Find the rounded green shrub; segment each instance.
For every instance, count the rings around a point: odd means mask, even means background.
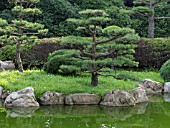
[[[166,81],[170,81],[170,59],[164,63],[160,69],[160,74],[162,78]]]
[[[53,74],[71,75],[73,75],[77,73],[77,72],[81,70],[80,66],[76,60],[75,62],[75,57],[78,57],[77,50],[58,50],[53,53],[49,55],[48,60],[44,65],[45,66],[43,68],[45,72]]]

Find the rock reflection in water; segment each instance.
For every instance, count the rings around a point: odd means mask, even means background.
[[[3,102],[0,98],[0,109],[3,105]]]
[[[77,114],[81,115],[82,114],[97,114],[101,113],[101,107],[96,105],[97,106],[80,106],[82,105],[78,106],[70,106],[59,105],[55,106],[42,106],[40,109],[40,111],[44,113],[45,114],[49,115],[60,114],[58,113],[63,114],[69,114],[73,115]]]
[[[166,102],[170,102],[170,94],[169,93],[165,93],[163,96],[164,101]]]
[[[146,108],[148,104],[149,103],[141,103],[143,104],[139,104],[134,107],[118,107],[120,108],[116,107],[106,107],[104,106],[102,107],[104,112],[106,112],[104,113],[114,118],[116,119],[114,120],[119,120],[123,121],[132,116],[135,114],[144,114],[146,110]]]
[[[152,95],[148,95],[149,101],[150,102],[163,102],[163,95],[161,94],[154,94]]]
[[[6,110],[7,116],[14,117],[12,118],[19,117],[31,117],[34,113],[39,107],[32,107],[28,108],[7,108]]]

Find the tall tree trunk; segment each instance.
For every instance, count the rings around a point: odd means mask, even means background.
[[[98,73],[96,72],[92,72],[91,85],[96,86],[98,85]]]
[[[146,37],[150,38],[154,38],[154,31],[155,27],[154,18],[154,6],[152,2],[150,2],[150,8],[153,12],[153,14],[149,16],[149,20],[148,23],[149,21],[148,32],[148,36]]]
[[[23,67],[20,55],[21,51],[20,50],[21,42],[20,40],[17,44],[16,49],[16,60],[19,72],[23,72]]]

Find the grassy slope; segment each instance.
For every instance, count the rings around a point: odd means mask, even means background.
[[[77,76],[69,76],[53,75],[49,75],[42,71],[33,70],[31,71],[25,71],[24,73],[20,73],[15,71],[9,72],[1,72],[0,75],[0,85],[4,87],[6,91],[7,90],[15,91],[26,87],[31,86],[35,89],[35,92],[36,96],[40,96],[42,94],[47,91],[53,91],[62,92],[67,94],[74,93],[81,93],[85,92],[90,93],[95,93],[100,95],[104,95],[104,93],[110,90],[117,89],[123,89],[127,90],[136,87],[138,82],[133,81],[129,80],[126,81],[122,80],[117,80],[110,76],[111,77],[99,77],[99,86],[95,87],[90,86],[90,77],[89,75]],[[127,73],[134,74],[134,76],[139,78],[140,80],[149,79],[162,82],[163,81],[160,77],[158,73],[154,72],[143,72],[125,71],[121,70],[123,71],[117,71],[117,74],[122,73]]]

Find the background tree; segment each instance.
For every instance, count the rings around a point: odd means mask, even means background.
[[[155,17],[155,6],[162,2],[164,2],[164,6],[167,5],[167,2],[164,0],[165,1],[161,0],[135,0],[134,3],[135,3],[137,7],[134,7],[133,9],[133,13],[140,16],[148,17],[148,33],[147,37],[150,38],[154,38],[155,23],[155,19],[166,19],[170,18],[170,17]]]
[[[24,18],[28,15],[37,16],[35,15],[41,14],[41,12],[37,7],[36,9],[33,5],[39,2],[39,0],[9,0],[9,2],[15,5],[13,9],[12,10],[13,14],[14,12],[18,18],[18,21],[17,19],[13,20],[9,23],[5,20],[1,18],[0,19],[0,42],[3,43],[8,43],[12,44],[16,43],[16,61],[18,68],[20,72],[23,72],[23,68],[21,58],[20,56],[21,52],[21,46],[22,44],[31,43],[36,43],[34,42],[38,41],[38,37],[35,35],[42,34],[46,34],[48,30],[46,29],[44,29],[44,25],[38,23],[34,23],[24,20]]]
[[[101,10],[96,10],[86,9],[88,10],[78,12],[82,17],[78,19],[68,19],[67,21],[75,24],[78,26],[77,30],[83,30],[87,31],[90,35],[90,37],[73,36],[69,36],[62,39],[61,45],[64,45],[71,50],[66,49],[57,51],[51,55],[48,62],[44,66],[44,70],[50,73],[68,72],[73,73],[79,71],[84,71],[92,74],[91,81],[91,85],[96,86],[98,85],[98,76],[103,75],[109,75],[103,72],[112,71],[112,66],[137,66],[138,63],[133,60],[134,49],[136,45],[135,44],[139,37],[135,32],[135,31],[129,28],[121,28],[117,26],[109,26],[103,29],[108,21],[112,20],[106,16],[108,16],[105,11]],[[99,35],[103,35],[103,37],[98,37]]]

